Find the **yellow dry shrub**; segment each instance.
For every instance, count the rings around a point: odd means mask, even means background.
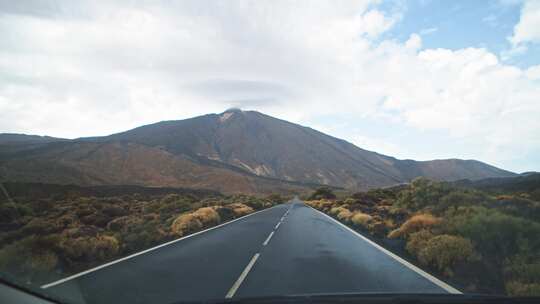
[[[329,212],[332,215],[336,215],[343,211],[344,210],[348,210],[342,207],[332,207]]]
[[[388,236],[389,238],[406,237],[410,234],[418,231],[422,229],[428,229],[439,224],[441,222],[441,218],[437,218],[430,214],[417,214],[408,219],[406,222],[401,225],[401,227],[390,232]]]
[[[316,209],[326,212],[331,209],[334,205],[334,202],[325,200],[315,200],[307,202],[307,204]]]
[[[337,214],[337,218],[341,221],[349,221],[350,219],[353,215],[353,213],[349,210],[345,208],[341,208],[343,209]]]
[[[232,210],[236,216],[243,216],[254,212],[254,209],[244,204],[240,203],[233,203],[226,206]]]
[[[66,257],[71,260],[104,260],[116,256],[119,251],[119,242],[114,236],[99,235],[95,237],[80,237],[72,239],[68,238],[63,240],[60,245]]]
[[[395,228],[396,225],[392,219],[385,219],[383,222],[386,228],[391,229]]]
[[[401,236],[401,232],[399,228],[392,230],[387,236],[387,238],[393,239],[398,238]]]
[[[177,217],[173,222],[171,226],[171,230],[175,235],[181,236],[202,229],[203,227],[207,227],[215,225],[220,223],[221,219],[217,211],[212,207],[202,207],[191,213],[183,214]]]
[[[369,223],[373,218],[369,215],[361,212],[356,212],[352,215],[351,219],[352,223],[353,223],[358,226],[367,227]]]
[[[178,236],[182,236],[191,232],[201,229],[203,226],[199,219],[191,213],[187,213],[189,214],[184,214],[177,217],[173,222],[171,226],[171,231]]]
[[[216,225],[220,223],[221,221],[220,217],[215,208],[209,207],[204,207],[199,209],[192,213],[202,224],[204,226]]]
[[[101,236],[97,236],[95,239],[94,256],[96,256],[100,259],[106,259],[114,256],[118,253],[119,249],[119,243],[116,238],[112,236],[103,235]]]

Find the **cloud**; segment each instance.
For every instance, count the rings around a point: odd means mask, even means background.
[[[540,1],[536,0],[528,0],[525,1],[521,10],[521,13],[519,21],[514,28],[513,35],[508,39],[514,47],[518,46],[521,44],[532,43],[536,43],[540,42]]]
[[[402,19],[403,7],[382,9],[376,1],[228,1],[134,2],[121,6],[116,2],[67,2],[25,1],[15,6],[0,6],[0,131],[21,132],[70,137],[102,135],[161,120],[185,118],[238,106],[260,111],[299,123],[312,122],[323,116],[339,121],[346,116],[355,120],[374,119],[420,130],[435,130],[468,144],[462,148],[474,150],[480,159],[501,164],[528,151],[540,148],[540,118],[538,67],[523,69],[500,62],[498,57],[485,49],[423,49],[421,36],[434,32],[434,28],[413,34],[403,43],[384,35]],[[361,135],[356,131],[345,138],[393,153],[397,148],[390,143],[371,140],[375,136]],[[529,37],[517,30],[515,37]]]
[[[496,27],[497,25],[497,16],[493,14],[489,14],[491,15],[485,16],[486,17],[482,18],[482,22],[485,23],[491,27]]]
[[[431,28],[426,28],[421,30],[419,33],[421,35],[429,35],[434,33],[438,31],[438,28],[436,27],[429,27]]]

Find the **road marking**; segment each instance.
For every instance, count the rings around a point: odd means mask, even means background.
[[[306,204],[307,206],[329,218],[351,232],[355,235],[381,251],[389,256],[393,258],[402,264],[430,281],[445,290],[451,294],[461,294],[463,293],[453,287],[431,275],[414,265],[372,241],[340,222],[328,215]]]
[[[278,222],[274,229],[275,230],[277,230],[281,223],[282,222]]]
[[[256,253],[252,258],[239,277],[230,289],[226,295],[225,298],[232,298],[242,283],[257,260],[259,256],[259,253]]]
[[[274,234],[274,231],[272,231],[263,244],[263,246],[266,246],[267,245]]]
[[[186,236],[168,242],[127,256],[96,267],[67,277],[41,286],[42,289],[44,289],[55,286],[76,278],[98,270],[112,265],[126,260],[149,252],[175,243],[200,234],[216,229],[248,217],[264,211],[266,211],[279,206],[279,205],[267,209],[261,210],[255,212],[238,218],[221,224]]]

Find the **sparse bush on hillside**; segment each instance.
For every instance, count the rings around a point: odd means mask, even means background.
[[[432,267],[446,277],[453,276],[455,280],[462,281],[467,291],[496,292],[505,292],[511,295],[540,295],[540,254],[540,204],[533,192],[513,192],[509,194],[495,190],[496,195],[471,188],[458,188],[448,183],[431,181],[424,178],[417,178],[409,185],[393,188],[373,190],[355,193],[347,198],[336,200],[311,200],[308,204],[339,219],[355,228],[361,228],[375,238],[398,238],[393,244],[404,242],[405,248],[421,265]],[[351,212],[353,216],[349,216],[344,210]]]
[[[74,192],[47,198],[32,199],[21,196],[16,198],[17,204],[4,202],[0,203],[0,266],[0,271],[29,282],[40,284],[57,278],[58,274],[66,275],[77,272],[158,244],[250,213],[257,209],[267,208],[273,205],[271,200],[243,195],[227,196],[211,196],[199,197],[189,194],[170,194],[148,195],[135,194],[110,197],[82,197]]]

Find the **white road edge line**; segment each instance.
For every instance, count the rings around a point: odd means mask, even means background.
[[[252,258],[239,277],[230,289],[226,295],[225,298],[232,298],[246,277],[253,266],[257,260],[260,254],[256,253]]]
[[[55,286],[76,278],[98,270],[112,265],[126,260],[149,252],[172,244],[186,239],[221,227],[232,223],[256,214],[261,212],[266,211],[279,206],[279,205],[267,209],[261,210],[255,212],[238,218],[221,224],[186,236],[156,246],[127,256],[107,263],[76,274],[70,276],[47,284],[42,285],[40,288],[44,289]]]
[[[267,238],[263,244],[263,246],[266,246],[267,245],[274,234],[274,231],[272,231]]]
[[[340,222],[328,215],[306,204],[307,206],[329,218],[335,222],[342,226],[355,235],[381,251],[399,262],[410,269],[416,272],[436,285],[440,287],[445,290],[451,294],[462,294],[462,292],[442,281],[431,275],[414,265],[379,245],[365,237],[360,234],[349,227]]]

